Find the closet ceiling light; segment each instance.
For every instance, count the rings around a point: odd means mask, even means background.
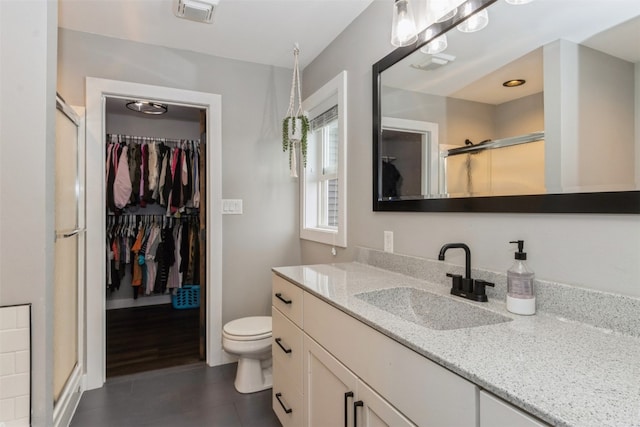
[[[126,103],[126,107],[130,110],[146,114],[155,115],[165,114],[168,110],[168,105],[149,101],[142,101],[136,100],[134,101],[130,101]]]

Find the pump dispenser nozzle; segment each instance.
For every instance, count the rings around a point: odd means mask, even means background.
[[[528,259],[527,258],[527,254],[523,251],[524,241],[522,240],[518,240],[514,241],[510,241],[509,243],[517,243],[518,245],[518,250],[515,254],[515,259],[524,260]]]

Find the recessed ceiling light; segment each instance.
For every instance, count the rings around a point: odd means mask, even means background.
[[[502,84],[505,87],[516,87],[524,85],[527,82],[523,79],[514,79],[506,81]]]

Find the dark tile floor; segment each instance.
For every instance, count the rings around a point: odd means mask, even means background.
[[[202,363],[124,376],[109,379],[103,388],[84,392],[70,426],[74,427],[130,427],[139,426],[172,427],[204,426],[219,427],[277,427],[281,426],[271,408],[271,390],[250,394],[239,394],[233,386],[236,364],[229,364],[211,368]]]

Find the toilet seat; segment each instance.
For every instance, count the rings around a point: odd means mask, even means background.
[[[253,341],[271,337],[272,333],[272,324],[270,316],[252,316],[238,319],[231,321],[224,325],[223,330],[223,334],[226,338],[238,341]]]

